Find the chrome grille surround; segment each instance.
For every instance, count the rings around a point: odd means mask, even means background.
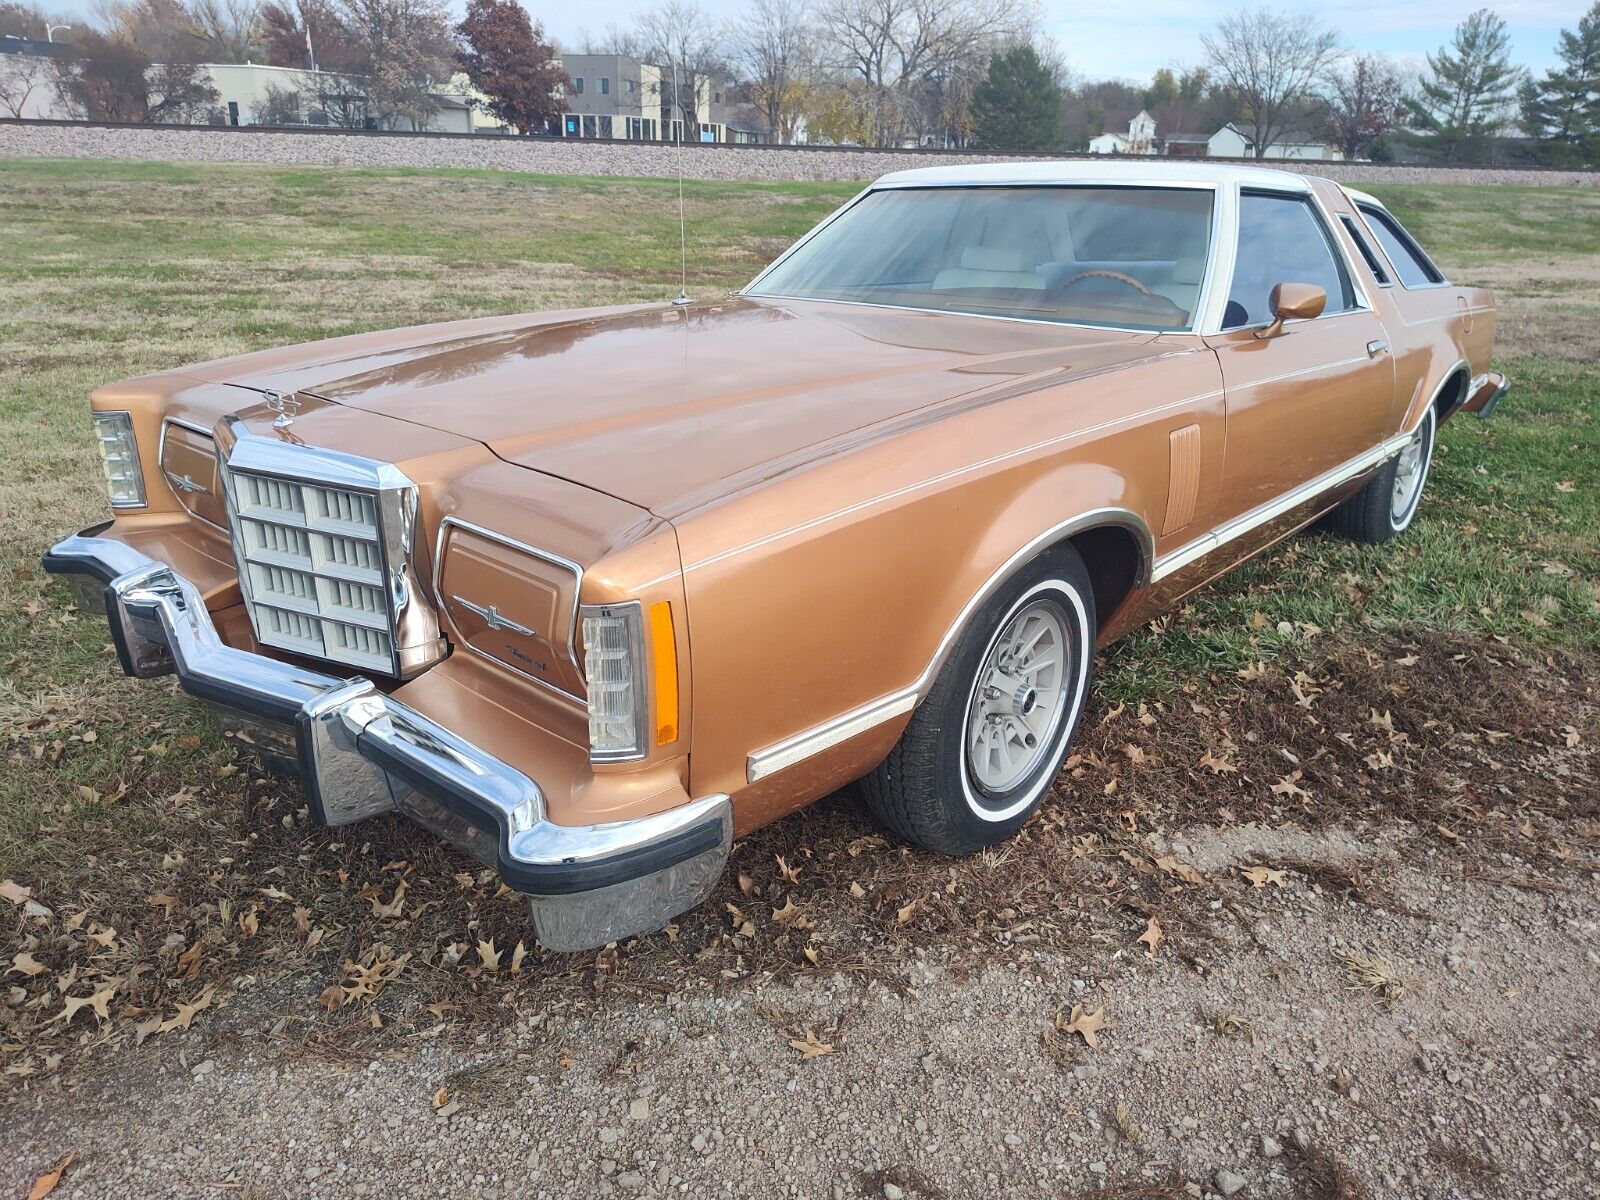
[[[262,645],[387,676],[410,677],[441,659],[446,651],[435,611],[424,601],[428,591],[415,572],[429,569],[426,554],[416,555],[418,515],[417,486],[392,464],[249,433],[235,417],[219,422],[215,434],[231,537],[243,596],[257,639]]]

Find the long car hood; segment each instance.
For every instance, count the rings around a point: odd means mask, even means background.
[[[944,409],[1101,372],[1174,349],[1147,335],[840,304],[738,298],[686,307],[657,306],[495,319],[343,339],[227,360],[197,374],[246,387],[302,393],[479,441],[507,461],[591,487],[665,516],[934,416]]]

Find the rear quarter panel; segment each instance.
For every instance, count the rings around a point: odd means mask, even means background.
[[[1349,259],[1373,299],[1374,308],[1387,331],[1395,365],[1395,402],[1393,432],[1412,428],[1451,374],[1465,367],[1469,375],[1488,371],[1494,343],[1496,323],[1493,299],[1488,290],[1447,284],[1408,289],[1396,282],[1386,287],[1377,285],[1342,227],[1338,232]],[[1335,213],[1352,214],[1364,229],[1366,221],[1341,187],[1321,179],[1314,184],[1323,200]]]

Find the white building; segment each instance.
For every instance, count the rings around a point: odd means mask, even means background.
[[[55,86],[56,73],[53,59],[65,49],[61,45],[7,35],[0,38],[0,117],[30,119],[70,119],[72,114],[62,102]]]
[[[218,107],[223,123],[237,126],[266,124],[324,126],[345,124],[349,118],[345,103],[359,113],[357,98],[340,95],[339,75],[328,72],[246,63],[242,64],[203,64],[202,68],[220,95]],[[403,131],[467,133],[505,133],[504,124],[473,107],[474,94],[465,77],[459,74],[432,95],[439,108],[418,129],[415,123],[404,119],[395,126]]]
[[[1106,115],[1104,131],[1089,141],[1088,148],[1091,154],[1128,154],[1147,155],[1156,153],[1156,121],[1146,110],[1141,109],[1136,113],[1110,112]]]
[[[1159,137],[1154,118],[1144,109],[1126,119],[1126,133],[1112,126],[1114,121],[1120,126],[1124,114],[1107,114],[1107,130],[1088,142],[1089,152],[1095,154],[1162,154],[1174,157],[1254,158],[1254,146],[1250,138],[1234,124],[1230,122],[1213,131],[1173,132]],[[1334,147],[1299,135],[1293,140],[1279,141],[1267,147],[1264,158],[1326,161],[1340,161],[1344,155]]]

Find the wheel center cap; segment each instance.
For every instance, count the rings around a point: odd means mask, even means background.
[[[1012,695],[1012,706],[1017,715],[1025,716],[1031,713],[1036,707],[1038,703],[1038,692],[1034,687],[1024,686],[1017,689]]]

